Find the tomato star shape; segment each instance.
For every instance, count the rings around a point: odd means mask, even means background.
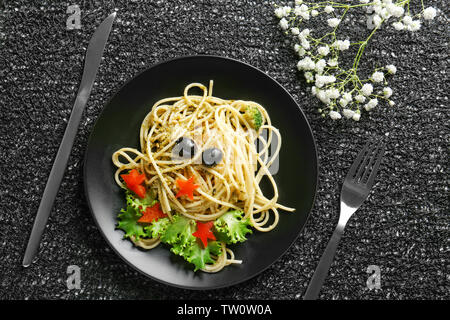
[[[197,231],[192,234],[193,235],[201,240],[205,248],[207,247],[208,243],[208,239],[215,240],[217,240],[216,239],[213,233],[210,229],[211,229],[213,225],[213,221],[211,221],[204,223],[197,221]]]
[[[193,199],[193,193],[196,188],[199,188],[199,185],[194,184],[194,176],[193,176],[187,180],[183,180],[179,179],[176,180],[176,184],[178,185],[179,189],[178,193],[176,194],[176,198],[177,198],[184,195],[188,196],[192,201]]]
[[[133,169],[128,172],[128,174],[124,174],[120,175],[121,177],[124,181],[128,189],[134,192],[138,197],[143,198],[145,197],[146,191],[145,187],[141,185],[145,180],[145,174],[139,174],[139,172],[135,169]]]
[[[154,221],[156,221],[160,218],[168,217],[167,216],[160,208],[160,204],[159,202],[150,207],[147,207],[145,211],[141,212],[144,214],[138,219],[138,222],[145,223],[150,223]]]

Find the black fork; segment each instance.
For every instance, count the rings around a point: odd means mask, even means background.
[[[345,227],[349,219],[353,214],[361,205],[367,197],[374,183],[376,174],[379,168],[385,149],[384,143],[369,141],[357,156],[345,178],[341,192],[340,201],[340,215],[338,224],[323,254],[311,280],[305,294],[304,299],[309,300],[317,299],[320,291],[334,258],[337,247],[343,233]]]

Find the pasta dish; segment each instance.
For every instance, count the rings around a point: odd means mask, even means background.
[[[228,246],[244,241],[253,230],[267,232],[275,228],[279,220],[279,210],[292,211],[295,210],[278,203],[278,189],[270,169],[280,150],[281,138],[279,131],[271,125],[270,117],[263,106],[251,101],[221,99],[212,95],[213,85],[211,80],[208,87],[198,83],[192,83],[186,86],[182,96],[166,98],[155,103],[143,121],[140,130],[140,149],[125,147],[114,152],[112,160],[117,169],[115,173],[115,181],[125,192],[127,204],[118,216],[118,226],[135,245],[147,249],[152,249],[162,242],[170,246],[170,250],[196,266],[194,271],[216,272],[228,265],[242,263]],[[260,185],[263,178],[269,181],[274,192],[270,197],[264,195]],[[275,137],[278,142],[274,151],[270,148]]]

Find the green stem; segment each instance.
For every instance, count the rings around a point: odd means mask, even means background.
[[[386,19],[382,19],[382,20],[378,27],[377,25],[365,41],[361,44],[354,62],[353,67],[355,73],[357,72],[358,64],[359,66],[360,59],[363,53],[368,42],[379,28],[385,20]]]

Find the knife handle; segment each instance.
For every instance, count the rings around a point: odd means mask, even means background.
[[[32,230],[25,253],[22,265],[27,268],[31,263],[38,250],[40,241],[51,211],[65,171],[81,118],[84,107],[87,101],[86,97],[83,93],[84,90],[80,90],[75,101],[71,115],[55,159],[48,179],[44,191],[33,226]]]

